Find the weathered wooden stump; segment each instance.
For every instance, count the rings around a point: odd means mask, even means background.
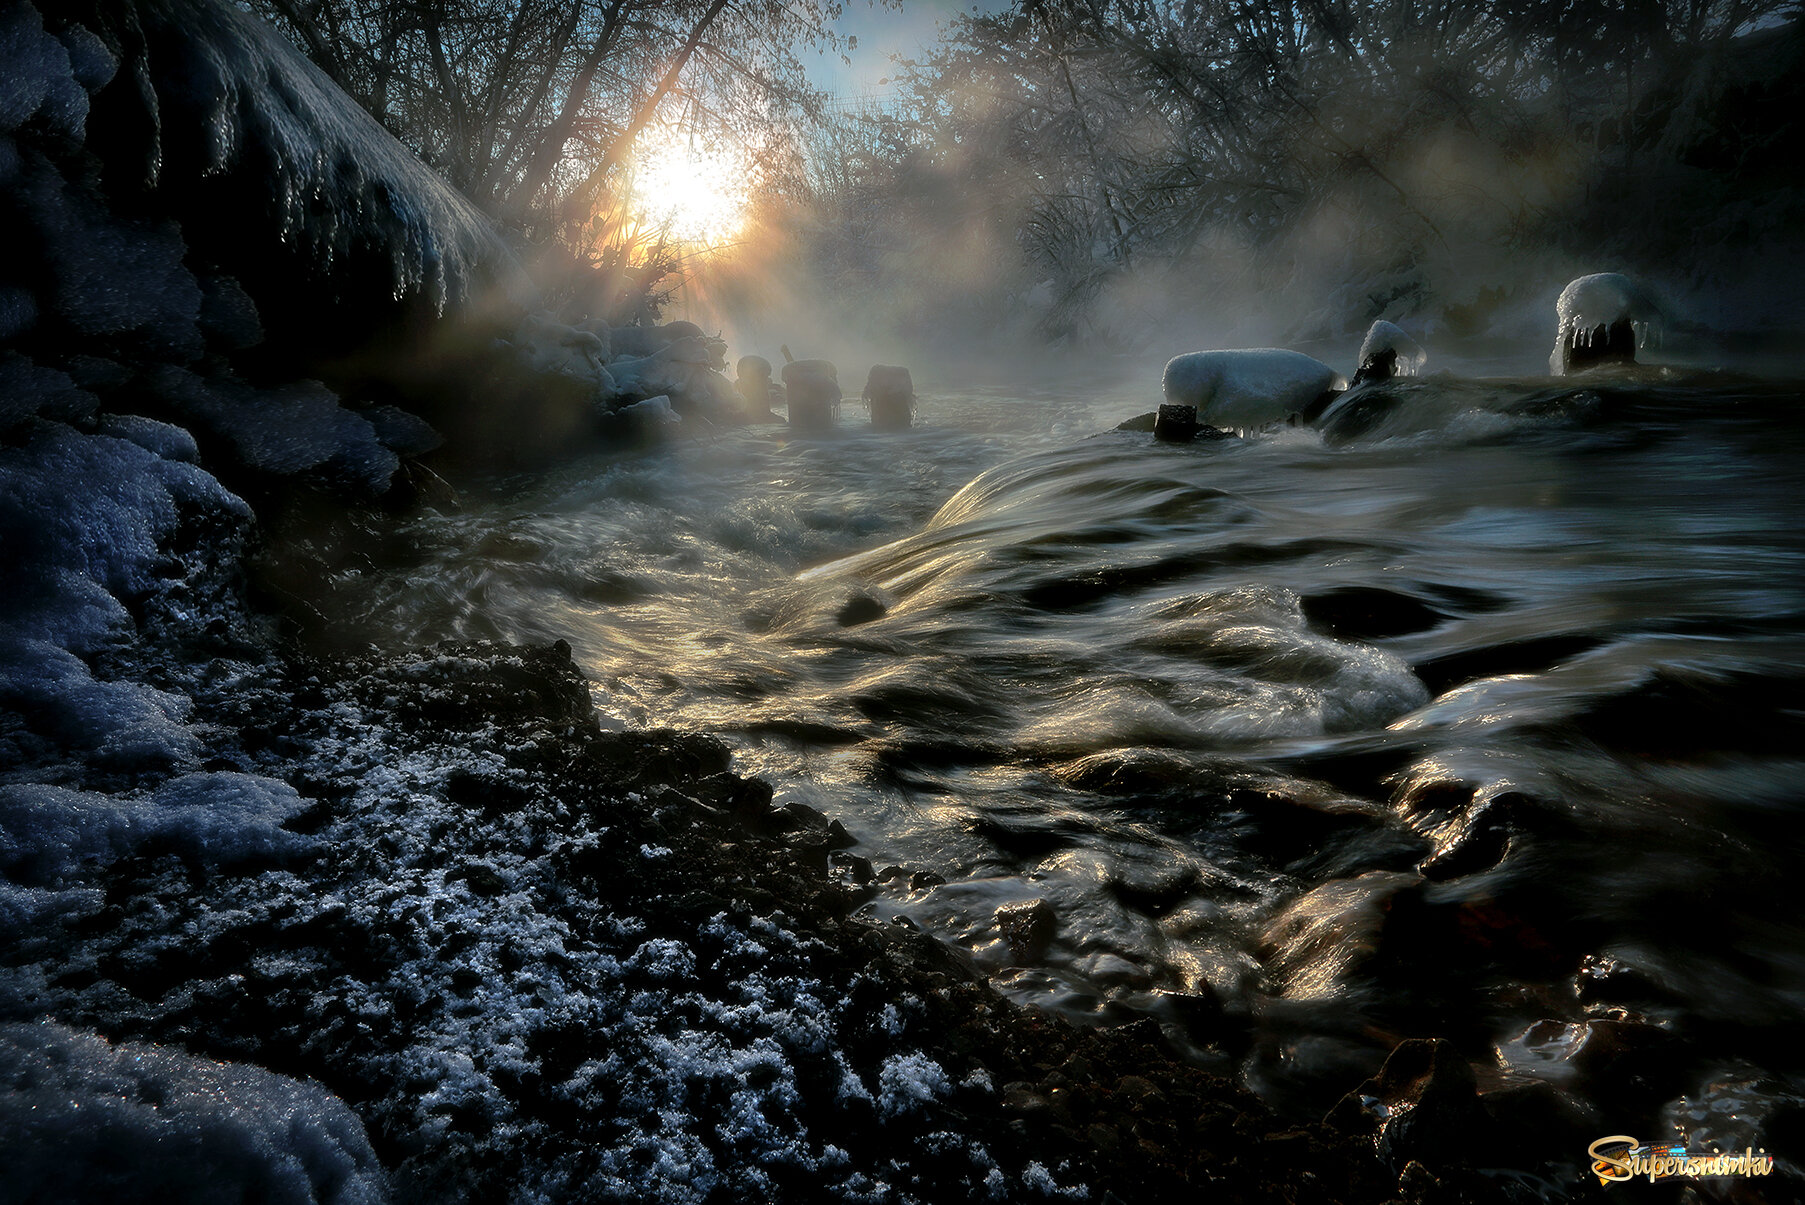
[[[792,360],[783,366],[782,372],[788,399],[788,423],[793,428],[803,430],[823,430],[833,428],[842,394],[837,378],[837,370],[831,362],[823,359]]]
[[[905,366],[874,365],[870,370],[862,397],[869,407],[872,428],[883,431],[905,430],[911,426],[915,399],[910,372]]]
[[[775,421],[775,416],[771,411],[773,399],[772,367],[768,360],[756,355],[748,355],[740,358],[736,366],[737,376],[733,386],[741,399],[744,421],[751,423]]]

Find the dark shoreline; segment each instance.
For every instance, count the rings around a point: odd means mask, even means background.
[[[106,870],[104,909],[8,962],[44,989],[13,995],[5,1012],[96,1030],[113,1042],[153,1042],[319,1081],[358,1112],[401,1200],[504,1200],[510,1186],[570,1178],[624,1123],[597,1097],[573,1101],[558,1080],[609,1051],[614,1042],[544,1017],[491,1015],[494,1002],[580,989],[579,949],[621,962],[624,986],[731,1001],[740,975],[799,982],[818,1003],[819,1046],[782,1041],[790,1067],[771,1074],[795,1091],[771,1111],[803,1130],[816,1151],[835,1148],[917,1200],[943,1200],[983,1188],[982,1150],[1020,1197],[1036,1163],[1059,1185],[1131,1201],[1207,1187],[1229,1200],[1382,1201],[1397,1182],[1366,1137],[1321,1125],[1289,1127],[1238,1086],[1169,1058],[1152,1023],[1088,1032],[1005,1002],[934,938],[851,918],[857,885],[830,868],[845,831],[820,816],[771,808],[768,787],[731,775],[719,741],[667,732],[603,733],[590,715],[586,684],[565,650],[448,645],[434,651],[266,664],[256,688],[200,696],[200,722],[237,730],[211,764],[287,778],[315,803],[288,827],[322,840],[313,857],[251,860],[219,872],[153,847]],[[478,1039],[467,1052],[490,1091],[426,1109],[403,1048],[462,1024]],[[742,1199],[754,1190],[796,1200],[831,1192],[828,1181],[773,1163],[761,1188],[725,1144],[714,1155],[724,1179],[710,1199]],[[429,794],[374,816],[359,785],[399,767],[438,781]],[[920,1094],[905,1084],[896,1102],[846,1095],[844,1074],[878,1086],[901,1057],[937,1066]],[[684,982],[633,962],[631,951],[664,940],[695,953]],[[725,1014],[679,1022],[673,1041],[736,1040]],[[704,1074],[694,1104],[704,1132],[736,1085]],[[381,910],[422,874],[452,906],[428,921],[429,899]],[[529,915],[563,933],[559,957],[545,958],[517,926]],[[787,933],[752,963],[725,933]],[[623,938],[621,918],[644,917],[645,929]],[[1438,1183],[1418,1167],[1405,1175],[1417,1187]]]

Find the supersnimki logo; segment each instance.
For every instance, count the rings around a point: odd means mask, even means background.
[[[1644,1176],[1651,1182],[1675,1178],[1762,1176],[1770,1174],[1775,1163],[1774,1156],[1749,1148],[1740,1153],[1692,1151],[1680,1143],[1644,1144],[1632,1136],[1616,1135],[1595,1140],[1587,1149],[1591,1170],[1603,1185]]]

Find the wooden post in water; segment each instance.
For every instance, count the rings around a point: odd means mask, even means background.
[[[869,408],[872,428],[882,431],[906,430],[911,426],[915,399],[910,372],[906,367],[883,365],[875,365],[870,369],[863,397]]]
[[[741,398],[744,421],[751,423],[775,421],[775,416],[771,413],[772,393],[772,367],[767,359],[755,355],[748,355],[740,358],[736,365],[737,375],[735,387]]]
[[[823,359],[791,360],[783,366],[782,373],[788,399],[788,423],[792,429],[816,431],[831,429],[835,422],[842,393],[837,380],[837,371],[832,362]],[[787,358],[789,354],[787,346],[783,350]]]

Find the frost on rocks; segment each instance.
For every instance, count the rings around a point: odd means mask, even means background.
[[[0,530],[6,531],[6,588],[0,605],[0,781],[29,780],[37,764],[68,759],[114,773],[177,768],[192,762],[199,742],[186,725],[187,701],[181,695],[150,683],[95,673],[94,663],[155,629],[171,634],[229,622],[235,554],[249,524],[245,504],[191,464],[164,459],[136,442],[46,425],[20,446],[0,449]]]
[[[168,423],[133,415],[108,415],[100,417],[99,426],[100,433],[132,442],[164,460],[192,463],[199,461],[199,450],[193,436],[186,430]]]
[[[0,981],[0,1016],[69,1016],[309,1076],[350,1101],[380,1149],[396,1152],[389,1180],[398,1200],[880,1200],[899,1204],[985,1196],[1000,1162],[985,1144],[948,1128],[950,1107],[984,1113],[995,1107],[989,1080],[898,1041],[872,1022],[889,988],[777,913],[718,907],[682,920],[689,845],[640,806],[550,788],[523,768],[567,749],[551,731],[498,727],[486,681],[530,682],[546,670],[524,654],[447,649],[357,663],[335,676],[234,675],[194,686],[195,730],[245,771],[192,771],[114,794],[39,783],[0,787],[0,919],[34,927]],[[224,715],[255,716],[284,736],[242,746],[218,735]],[[108,924],[64,927],[116,899]],[[1003,1175],[1020,1185],[1026,1160],[1003,1161]],[[569,714],[589,705],[574,682]],[[203,872],[240,858],[232,875]]]
[[[230,444],[241,463],[252,470],[278,476],[313,475],[374,496],[386,489],[400,463],[393,451],[384,445],[371,421],[340,406],[337,397],[320,382],[305,381],[260,391],[229,380],[205,380],[181,368],[169,367],[154,374],[152,388],[194,427]]]
[[[77,77],[68,46],[45,31],[40,14],[28,3],[11,3],[0,9],[0,48],[4,48],[4,82],[0,84],[0,132],[8,132],[35,121],[66,138],[79,137],[88,112],[88,97]],[[80,43],[78,53],[90,79],[104,69],[92,59],[92,47]]]
[[[256,1199],[298,1205],[376,1205],[389,1199],[385,1177],[361,1123],[344,1102],[318,1086],[251,1066],[196,1058],[180,1051],[135,1043],[110,1044],[101,1036],[52,1023],[0,1025],[0,1149],[6,1150],[5,1198],[22,1201],[95,1201],[111,1199],[181,1203]]]
[[[887,1058],[879,1072],[877,1102],[880,1113],[887,1117],[912,1111],[950,1092],[950,1082],[944,1069],[925,1054],[912,1052]]]

